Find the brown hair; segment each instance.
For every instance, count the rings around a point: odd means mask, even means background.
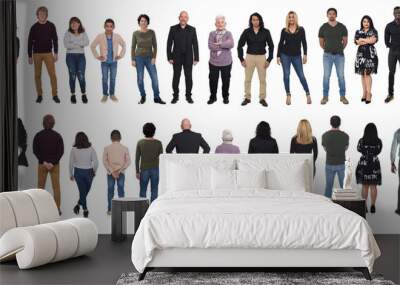
[[[69,22],[69,26],[68,30],[70,33],[74,33],[74,32],[71,27],[72,23],[74,23],[74,22],[79,24],[78,33],[80,34],[85,32],[85,30],[79,18],[77,17],[72,17]]]
[[[46,14],[46,17],[48,17],[48,11],[47,7],[43,6],[41,6],[37,8],[36,12],[36,16],[40,15],[39,14],[39,12],[42,12]]]
[[[43,125],[44,129],[53,129],[53,128],[55,124],[55,119],[53,115],[49,114],[48,114],[43,117]]]
[[[87,136],[84,132],[79,132],[76,134],[75,141],[75,142],[73,146],[77,148],[78,149],[85,149],[91,147],[91,144]]]

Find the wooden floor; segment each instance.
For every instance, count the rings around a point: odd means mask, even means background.
[[[15,262],[9,262],[0,265],[0,285],[23,284],[91,284],[115,284],[121,274],[127,272],[133,272],[134,268],[131,262],[130,256],[130,252],[132,237],[123,242],[119,243],[112,242],[109,235],[100,235],[99,242],[96,250],[89,255],[52,264],[29,270],[19,270]],[[394,281],[397,285],[400,281],[400,235],[375,235],[376,239],[382,252],[382,256],[375,263],[375,272],[383,274],[385,278]]]

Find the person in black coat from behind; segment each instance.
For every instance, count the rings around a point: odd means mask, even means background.
[[[250,140],[249,146],[248,153],[279,153],[278,145],[277,144],[276,140],[272,137],[271,136],[271,130],[270,126],[267,122],[263,121],[261,121],[257,126],[256,132],[256,136]]]
[[[174,105],[179,99],[179,84],[182,68],[184,69],[186,89],[186,99],[189,104],[193,103],[191,90],[193,85],[192,78],[192,69],[193,65],[196,65],[199,60],[199,53],[198,42],[195,28],[187,24],[189,17],[187,11],[182,11],[179,16],[179,24],[170,27],[167,43],[167,56],[169,63],[173,65],[173,80],[172,84],[173,90],[173,98],[171,102]]]
[[[172,153],[175,148],[177,153],[198,153],[201,146],[203,153],[209,153],[211,149],[200,133],[196,133],[191,131],[191,123],[189,119],[182,119],[181,126],[182,132],[174,134],[171,140],[166,148],[166,153]]]

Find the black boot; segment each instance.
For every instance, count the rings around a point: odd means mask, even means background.
[[[79,214],[80,208],[79,204],[78,204],[73,208],[73,212],[77,215]]]

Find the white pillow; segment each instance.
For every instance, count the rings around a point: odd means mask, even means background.
[[[168,166],[167,173],[168,173],[166,189],[168,191],[175,191],[196,190],[203,189],[207,190],[211,190],[211,167],[203,166],[186,165],[184,164],[169,163]]]
[[[265,169],[259,170],[254,170],[256,169],[252,170],[238,170],[236,171],[237,183],[237,187],[238,189],[247,188],[267,188],[267,180],[266,173]]]
[[[212,189],[215,190],[236,190],[237,186],[236,177],[236,172],[235,170],[227,169],[218,169],[213,167],[211,172],[212,174]]]
[[[268,189],[282,190],[297,191],[306,191],[306,168],[307,168],[304,162],[299,162],[295,163],[291,163],[290,165],[284,164],[279,164],[274,166],[274,168],[266,169],[267,185]]]

